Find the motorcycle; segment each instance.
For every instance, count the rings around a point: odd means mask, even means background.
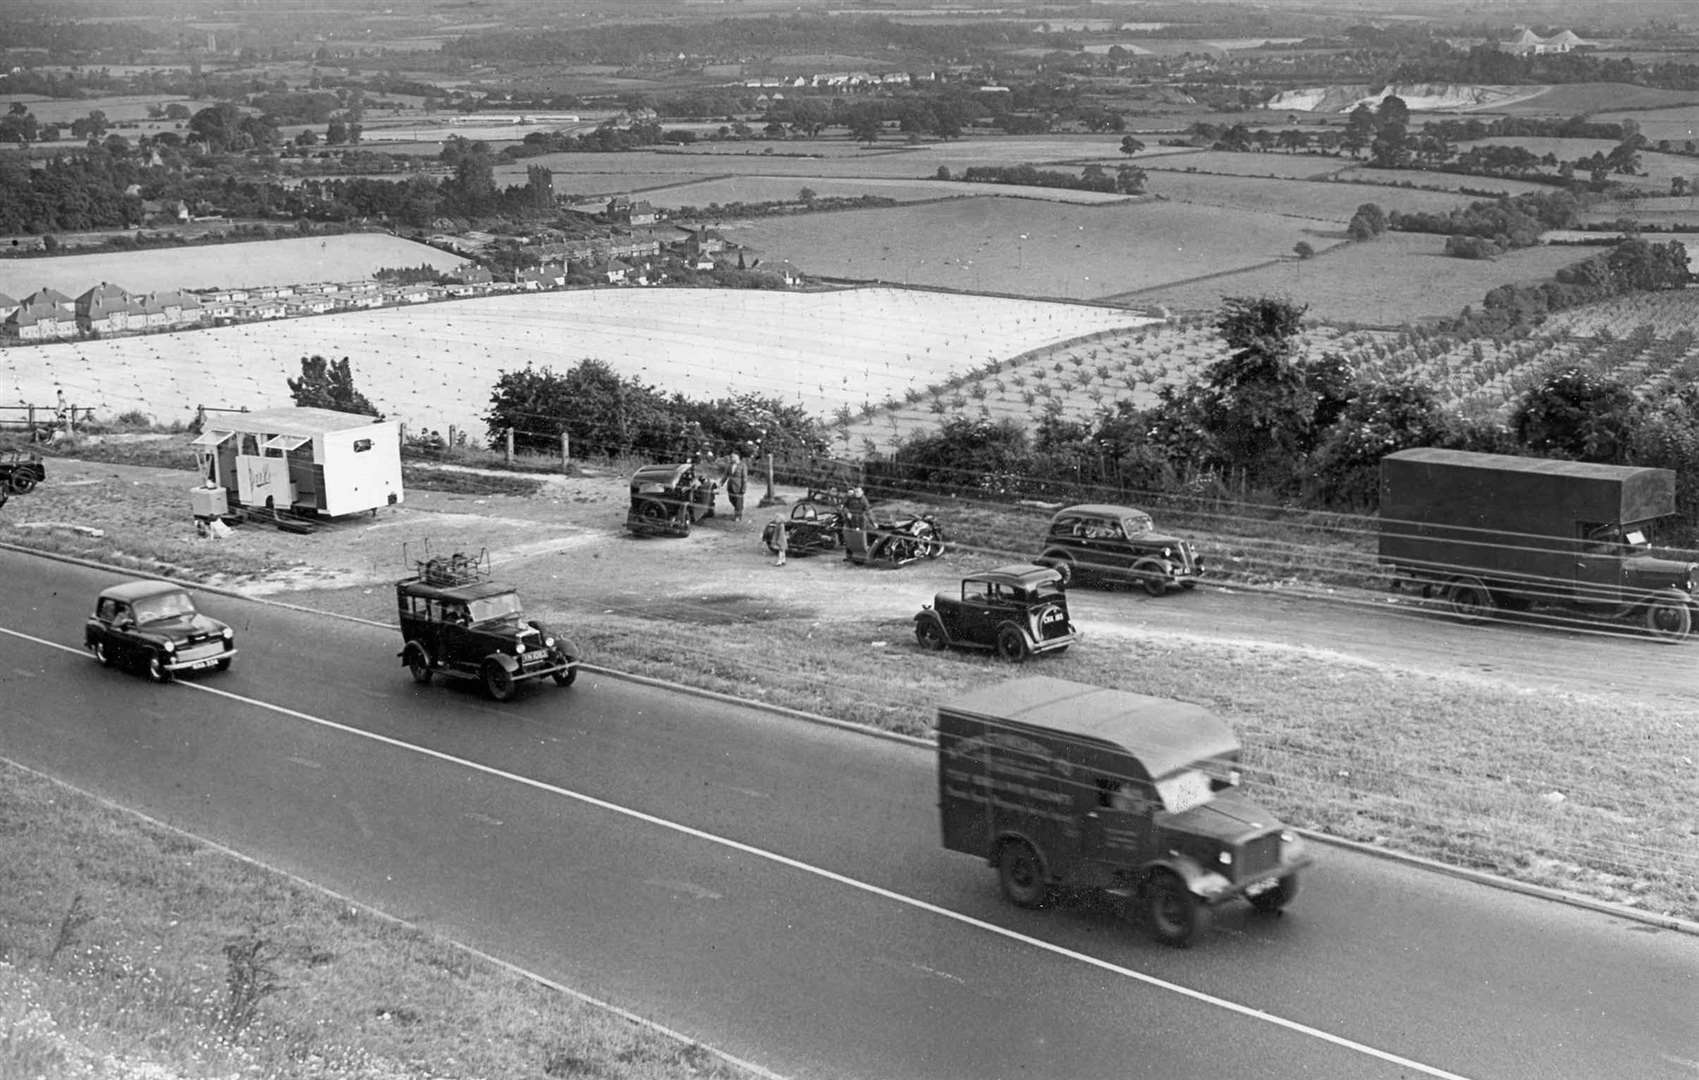
[[[932,514],[905,513],[886,523],[872,523],[871,533],[878,538],[870,545],[869,554],[873,557],[905,562],[921,558],[936,559],[944,553],[948,539]]]

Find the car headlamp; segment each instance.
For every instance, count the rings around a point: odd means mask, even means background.
[[[227,641],[233,640],[233,629],[227,626],[222,629],[222,637]]]
[[[176,648],[176,644],[174,641],[167,639],[163,644],[162,648],[166,653],[175,652]]]
[[[543,644],[545,648],[553,649],[555,645],[555,640],[553,636],[548,636],[544,638]]]

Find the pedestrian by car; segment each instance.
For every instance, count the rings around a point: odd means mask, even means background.
[[[747,468],[740,455],[735,451],[730,454],[723,479],[723,483],[732,506],[734,521],[741,521],[742,517],[744,496],[747,485]]]
[[[785,566],[788,547],[788,527],[786,521],[781,518],[775,521],[769,533],[768,541],[776,555],[775,566]]]

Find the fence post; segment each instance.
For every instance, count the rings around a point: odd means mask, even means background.
[[[505,432],[505,461],[508,467],[513,466],[515,440],[514,429],[510,425]]]
[[[398,424],[398,435],[400,442],[403,446],[407,445],[408,439],[408,431],[406,422],[403,421]]]
[[[455,426],[451,424],[449,428],[448,441],[448,446],[451,448],[457,446],[457,431]]]
[[[766,487],[765,504],[772,505],[775,499],[774,482],[774,455],[770,450],[766,456]]]
[[[569,433],[563,430],[561,434],[561,467],[563,473],[570,473],[570,437]]]
[[[66,435],[74,435],[76,428],[76,418],[77,408],[73,405],[68,408],[66,416]]]

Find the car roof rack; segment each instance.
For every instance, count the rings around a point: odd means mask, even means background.
[[[459,551],[448,555],[432,555],[427,540],[417,554],[404,545],[404,559],[412,565],[419,579],[427,584],[438,586],[457,586],[490,580],[491,564],[487,546],[474,555]]]

